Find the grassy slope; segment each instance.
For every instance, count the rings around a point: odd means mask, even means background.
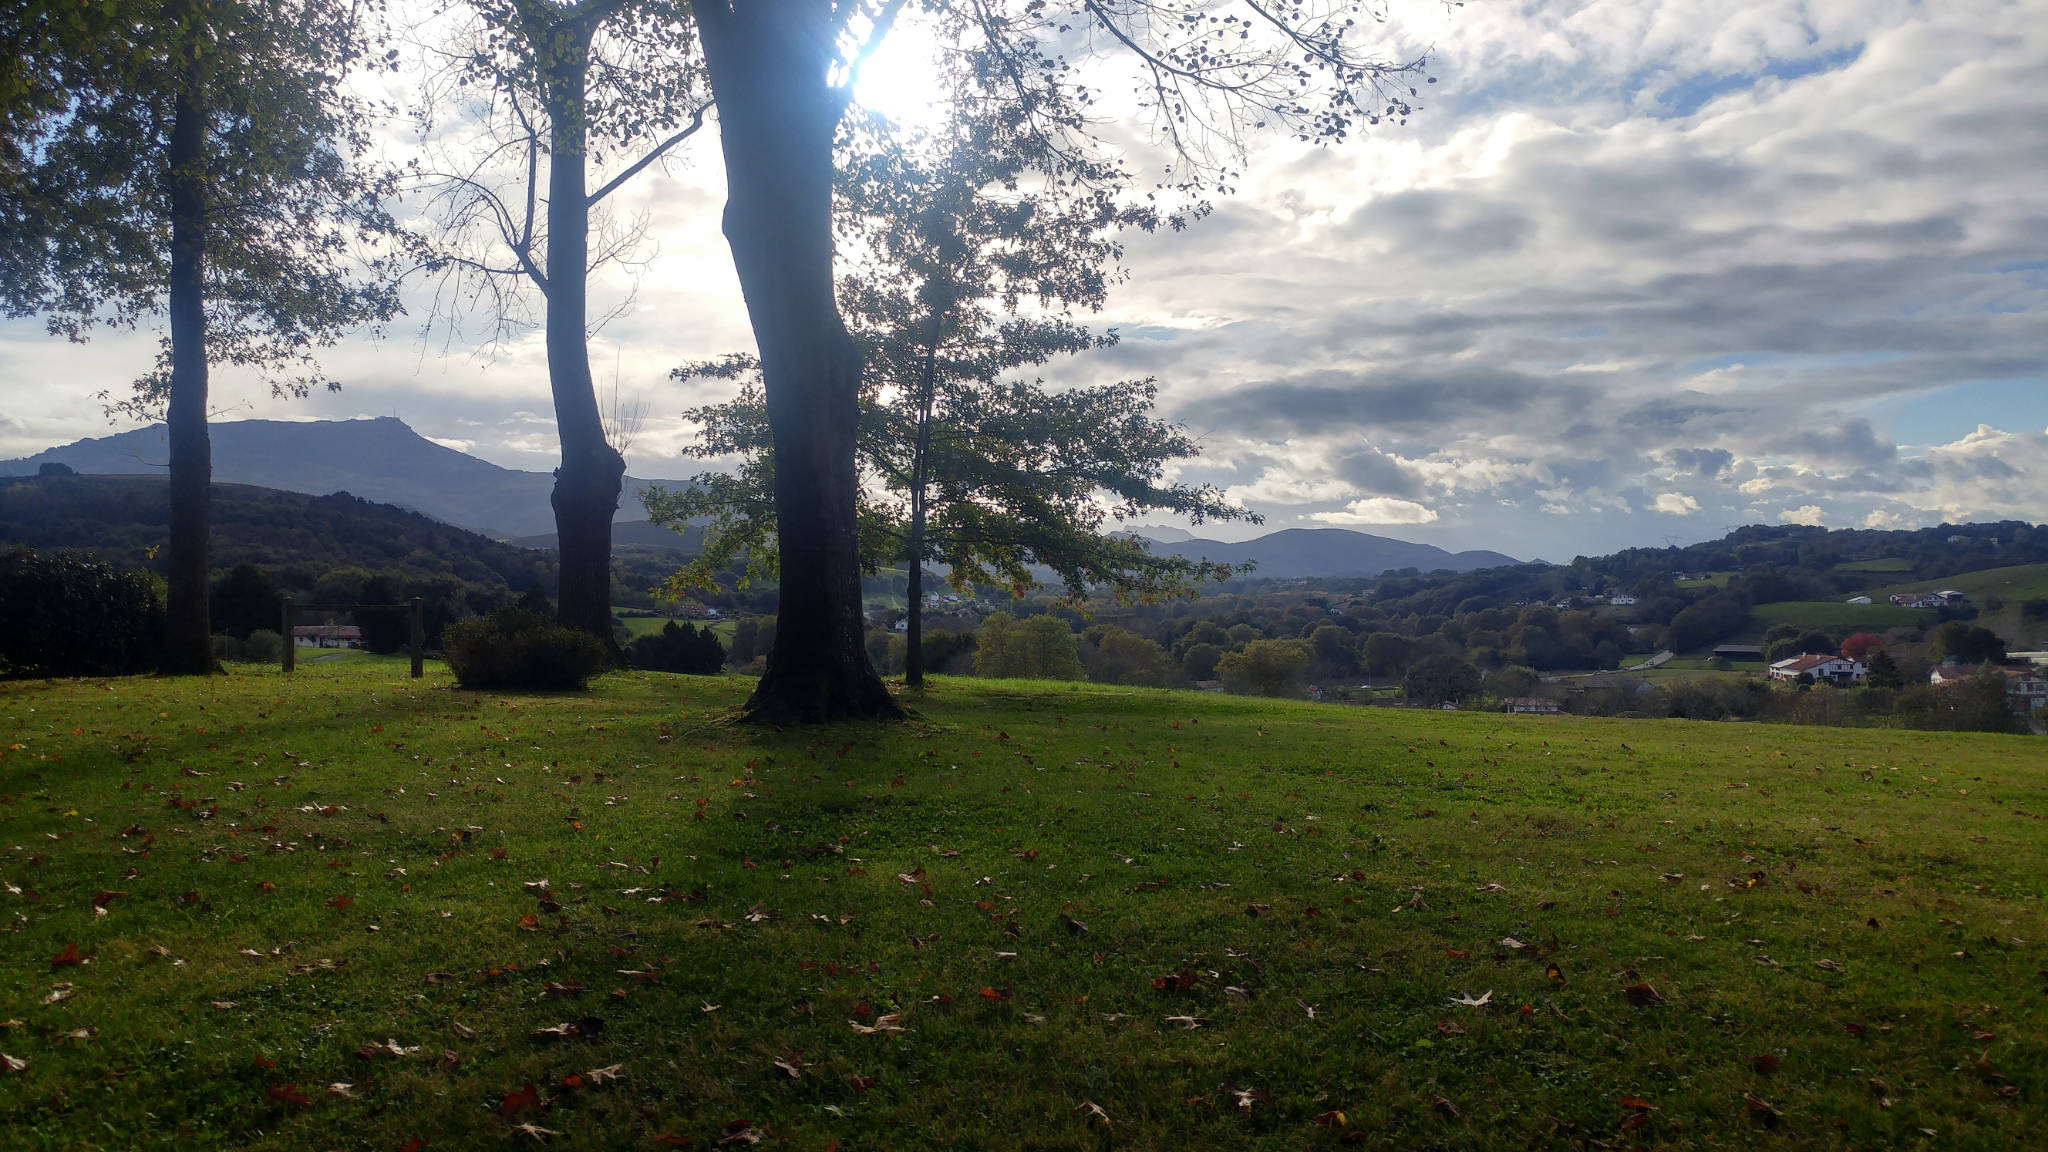
[[[0,1078],[0,1146],[399,1149],[417,1134],[437,1148],[526,1144],[496,1108],[528,1081],[554,1106],[524,1115],[569,1148],[652,1148],[663,1134],[706,1147],[742,1118],[788,1149],[1334,1147],[1344,1133],[1313,1118],[1335,1109],[1374,1147],[1494,1148],[1619,1138],[1634,1095],[1656,1109],[1616,1147],[2022,1148],[2038,1137],[2048,1079],[2042,987],[2048,756],[2029,738],[1435,713],[1012,682],[941,682],[914,724],[764,735],[719,721],[750,683],[627,673],[580,697],[504,698],[402,679],[399,662],[370,660],[204,683],[131,681],[0,685],[0,821],[0,908],[0,1049],[30,1064]],[[590,1015],[605,1021],[596,1039],[532,1040],[530,1029]],[[904,1034],[860,1035],[848,1024],[904,1012]],[[566,1088],[562,1079],[617,1063],[618,1080]],[[1622,988],[1641,981],[1667,1003],[1632,1007]],[[83,967],[49,963],[72,940],[94,957]],[[1784,1112],[1766,1134],[1743,1092]],[[1223,1084],[1270,1093],[1242,1114]],[[580,999],[549,999],[548,980],[587,984]],[[529,884],[545,877],[561,908],[546,912]],[[386,1039],[419,1052],[355,1055]],[[1185,967],[1192,990],[1154,988]],[[1115,1127],[1072,1113],[1092,1101]]]
[[[1932,613],[1880,603],[1858,606],[1844,603],[1790,601],[1757,605],[1752,609],[1749,622],[1732,642],[1756,644],[1770,627],[1780,624],[1831,631],[1866,630],[1881,633],[1890,628],[1918,624],[1934,618]]]
[[[1909,584],[1892,585],[1866,593],[1881,603],[1890,594],[1941,589],[1955,589],[1979,601],[1986,595],[1996,595],[2009,601],[2048,596],[2048,564],[2032,564],[1990,569]]]

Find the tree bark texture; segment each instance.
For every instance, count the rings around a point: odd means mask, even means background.
[[[161,668],[166,674],[205,675],[214,670],[208,605],[209,553],[210,442],[207,424],[208,376],[205,309],[206,196],[204,178],[207,115],[198,79],[183,85],[176,97],[168,153],[171,254],[168,288],[171,370],[166,422],[169,453],[166,636]]]
[[[551,499],[556,519],[559,558],[558,621],[599,638],[615,664],[623,659],[613,631],[610,592],[613,518],[619,504],[626,463],[607,440],[589,368],[587,322],[588,231],[586,82],[592,31],[587,20],[557,23],[551,36],[535,39],[548,50],[545,78],[550,125],[546,312],[545,335],[549,373],[562,457]]]
[[[746,709],[751,718],[769,723],[813,723],[840,719],[902,716],[866,654],[857,542],[855,446],[860,358],[840,316],[834,291],[832,226],[833,144],[843,98],[827,81],[834,54],[830,0],[700,0],[695,9],[719,117],[729,194],[723,222],[758,347],[773,442],[780,573],[777,631],[766,671]]]

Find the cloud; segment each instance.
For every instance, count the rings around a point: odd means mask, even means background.
[[[1652,505],[1655,511],[1668,515],[1692,515],[1701,512],[1701,504],[1692,496],[1680,493],[1663,493],[1656,498]]]
[[[1819,506],[1809,504],[1794,509],[1784,510],[1777,513],[1777,518],[1781,523],[1810,526],[1821,526],[1825,520],[1825,513]]]
[[[1347,526],[1358,525],[1419,525],[1434,523],[1439,517],[1436,511],[1417,502],[1389,497],[1372,497],[1350,502],[1343,510],[1314,513],[1310,518],[1324,523]]]

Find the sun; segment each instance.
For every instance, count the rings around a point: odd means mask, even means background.
[[[862,68],[854,86],[855,99],[861,107],[884,116],[902,126],[914,129],[932,126],[941,115],[942,106],[949,93],[940,80],[937,66],[938,42],[928,27],[905,20],[897,24]]]

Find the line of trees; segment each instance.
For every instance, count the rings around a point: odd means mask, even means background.
[[[427,117],[427,138],[451,121],[486,123],[489,149],[408,174],[366,163],[373,120],[348,78],[400,62],[367,21],[376,8],[332,0],[119,0],[84,6],[32,0],[0,12],[0,150],[0,305],[78,339],[100,325],[165,324],[160,363],[110,408],[165,417],[172,451],[164,671],[210,671],[207,394],[212,365],[257,368],[287,396],[330,384],[311,357],[338,336],[397,313],[399,274],[421,270],[496,285],[519,280],[540,292],[562,456],[554,498],[562,546],[559,618],[610,643],[609,528],[624,464],[591,387],[587,345],[593,213],[613,191],[695,133],[715,105],[729,197],[723,223],[755,336],[782,588],[773,651],[749,709],[763,720],[899,715],[865,653],[860,597],[860,400],[869,379],[914,380],[917,346],[928,365],[901,433],[913,437],[904,556],[977,550],[1001,574],[1080,550],[1060,576],[1098,583],[1103,573],[1140,572],[1140,588],[1187,578],[1123,544],[1080,539],[1100,476],[1032,497],[1058,507],[1029,521],[1065,541],[967,532],[926,502],[923,457],[952,449],[939,429],[980,404],[989,420],[1044,421],[1059,396],[1023,386],[955,391],[1090,339],[1055,322],[963,372],[929,370],[989,333],[975,293],[992,267],[1041,300],[1086,306],[1101,268],[1087,256],[1039,273],[951,244],[963,231],[916,215],[898,150],[853,149],[880,163],[843,180],[855,81],[900,16],[912,12],[944,45],[950,94],[1008,169],[961,170],[956,204],[973,203],[975,177],[1006,185],[1014,213],[1064,227],[1086,247],[1131,219],[1137,181],[1105,139],[1097,92],[1068,56],[1078,32],[1133,69],[1141,104],[1176,163],[1162,186],[1186,202],[1228,187],[1249,135],[1268,129],[1328,143],[1409,113],[1419,64],[1378,58],[1354,5],[1247,4],[1224,20],[1197,0],[998,0],[966,6],[881,0],[472,0],[461,35],[436,46],[441,94],[460,89],[467,105]],[[867,197],[872,249],[922,278],[922,289],[841,308],[839,190]],[[440,237],[402,236],[386,208],[401,181],[424,178],[440,210]],[[1175,497],[1221,514],[1221,501],[1183,491]],[[1053,415],[1072,421],[1102,417],[1085,406]],[[923,321],[923,344],[890,341]],[[1014,472],[1043,462],[1013,458],[996,466]],[[1133,508],[1158,507],[1110,485]],[[1155,423],[1140,438],[1179,434]]]

